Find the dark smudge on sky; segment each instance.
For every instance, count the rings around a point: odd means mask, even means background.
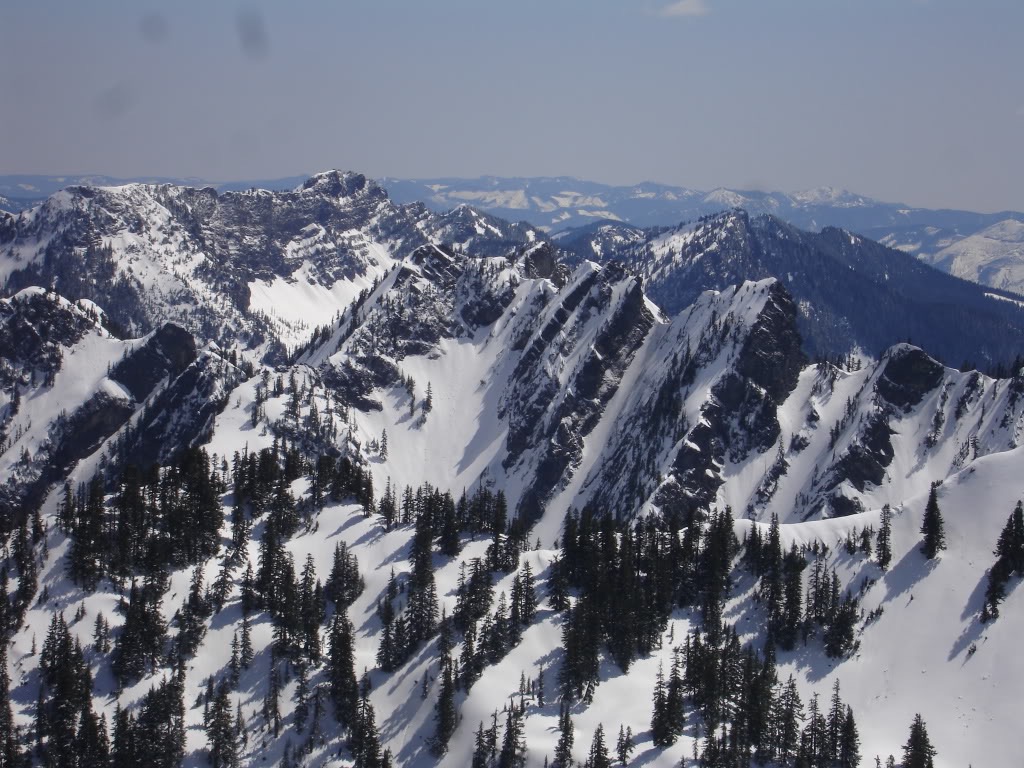
[[[147,12],[141,17],[139,25],[141,35],[147,41],[154,44],[162,42],[168,37],[168,26],[165,18],[159,12]]]
[[[115,119],[120,117],[133,107],[136,101],[136,96],[129,84],[124,81],[119,81],[102,90],[96,95],[94,104],[98,114],[109,119]]]
[[[238,11],[236,19],[238,35],[242,50],[249,57],[255,59],[265,58],[269,53],[269,41],[263,16],[259,11],[253,8],[244,8]]]

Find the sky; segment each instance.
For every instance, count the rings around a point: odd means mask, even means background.
[[[0,6],[0,173],[194,177],[214,181],[275,178],[338,168],[378,177],[572,176],[619,185],[649,180],[701,189],[720,187],[792,191],[826,185],[915,206],[1024,211],[1024,2],[1017,0],[315,0],[276,2],[101,0],[5,0]]]

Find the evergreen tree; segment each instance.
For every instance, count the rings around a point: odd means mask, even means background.
[[[860,739],[851,706],[847,706],[845,716],[840,734],[838,757],[840,768],[858,768],[861,759],[860,748]]]
[[[208,716],[206,726],[206,732],[209,745],[209,759],[213,768],[230,768],[237,763],[237,736],[234,725],[233,709],[229,695],[229,688],[226,681],[222,681],[217,688]]]
[[[108,768],[110,756],[110,747],[105,718],[97,718],[91,707],[87,706],[82,711],[76,742],[77,768]]]
[[[924,538],[920,549],[927,559],[933,559],[940,550],[944,550],[946,546],[945,542],[944,525],[937,501],[937,489],[935,483],[931,487],[920,530]]]
[[[526,764],[526,752],[524,721],[525,711],[514,703],[510,703],[507,713],[505,730],[503,735],[502,746],[498,758],[498,768],[524,768]]]
[[[883,570],[887,569],[892,559],[891,538],[891,525],[892,515],[890,506],[886,504],[882,506],[880,525],[877,536],[876,550],[878,557],[878,564]]]
[[[18,765],[21,757],[21,752],[18,742],[16,728],[14,722],[9,691],[10,685],[7,658],[7,642],[0,642],[0,766],[6,768]],[[0,598],[6,600],[6,592]]]
[[[474,747],[471,764],[472,768],[488,768],[491,748],[488,742],[487,734],[481,721],[475,736],[474,743]]]
[[[846,711],[840,695],[840,686],[838,678],[834,683],[827,721],[827,740],[825,753],[829,762],[836,762],[839,758],[841,737],[846,718]]]
[[[783,559],[783,605],[776,635],[779,646],[785,650],[793,650],[799,635],[803,612],[803,571],[807,565],[804,557],[793,544]]]
[[[268,690],[264,700],[263,712],[266,723],[272,729],[275,739],[280,735],[281,722],[280,701],[281,681],[276,657],[272,649],[271,655]]]
[[[294,710],[294,721],[296,731],[301,735],[305,730],[306,724],[309,718],[309,693],[308,672],[305,663],[300,662],[298,666],[298,681],[296,693],[296,702]]]
[[[902,768],[933,768],[934,762],[934,757],[937,753],[928,736],[925,724],[920,714],[916,714],[911,726],[909,737],[903,748],[903,755]]]
[[[568,702],[563,702],[560,708],[558,728],[559,736],[555,751],[554,760],[552,768],[568,768],[572,763],[572,752],[574,741],[574,726],[570,715]]]
[[[176,675],[169,680],[165,679],[143,697],[132,732],[127,741],[134,746],[135,765],[153,766],[157,768],[178,768],[184,756],[185,742],[185,712],[183,699],[184,679],[182,675]]]
[[[351,729],[356,722],[359,694],[354,664],[353,628],[346,615],[342,613],[334,616],[329,635],[329,649],[326,673],[329,698],[334,706],[337,720]]]
[[[983,622],[997,618],[999,614],[999,605],[1005,597],[1007,584],[1012,575],[1024,576],[1024,505],[1018,501],[999,537],[994,554],[998,557],[989,572],[981,618]]]
[[[138,765],[137,747],[135,741],[135,721],[130,713],[118,704],[115,713],[111,757],[111,768],[133,768]]]
[[[622,766],[627,765],[636,746],[631,727],[625,727],[620,725],[620,729],[616,744],[616,755]]]
[[[1024,575],[1024,504],[1018,501],[999,537],[995,553],[998,557],[1006,560],[1010,572],[1019,575]]]
[[[350,730],[349,744],[354,760],[354,768],[381,768],[390,761],[387,757],[387,753],[381,754],[379,735],[375,721],[375,710],[368,700],[369,688],[369,680],[364,678],[364,683],[358,705],[354,722]]]
[[[551,563],[548,584],[548,595],[551,608],[557,612],[565,611],[570,607],[568,578],[566,572],[566,567],[561,559],[557,558]]]
[[[599,724],[594,734],[588,758],[585,764],[586,768],[611,768],[611,761],[604,738],[603,724]]]
[[[254,658],[254,650],[252,645],[251,632],[251,623],[247,613],[243,613],[242,620],[242,624],[241,637],[239,649],[239,661],[243,669],[248,669]]]
[[[796,755],[800,742],[800,724],[804,718],[804,711],[794,677],[790,675],[780,694],[777,698],[777,711],[774,718],[775,722],[776,743],[774,752],[784,763]]]
[[[827,722],[819,707],[817,693],[811,699],[808,709],[807,722],[801,735],[801,740],[798,755],[798,765],[801,760],[810,766],[825,765],[828,760],[828,745]]]
[[[441,683],[437,702],[435,708],[436,729],[432,744],[432,750],[438,757],[447,751],[448,742],[458,723],[458,714],[455,702],[455,685],[450,658],[442,660]]]
[[[149,579],[140,587],[133,581],[130,591],[125,619],[115,645],[112,666],[115,675],[122,684],[141,677],[147,667],[153,665],[162,657],[166,631],[161,608],[163,585],[159,579]]]

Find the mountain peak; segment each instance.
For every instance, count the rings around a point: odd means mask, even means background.
[[[379,184],[360,173],[333,169],[312,175],[296,191],[323,193],[339,197],[351,197],[362,193],[387,195],[384,190]]]

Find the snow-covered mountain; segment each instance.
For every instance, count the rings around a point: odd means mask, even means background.
[[[292,347],[307,340],[316,328],[326,324],[416,246],[439,239],[488,253],[514,242],[528,242],[535,233],[528,227],[507,224],[466,209],[440,215],[427,212],[423,206],[396,206],[379,186],[361,175],[332,172],[312,177],[293,191],[252,190],[219,194],[210,188],[134,184],[118,187],[70,187],[51,196],[42,205],[15,215],[0,216],[0,272],[9,293],[27,285],[45,285],[65,294],[86,297],[103,306],[113,320],[131,333],[148,332],[163,322],[174,322],[205,338],[215,339],[223,345]]]
[[[933,254],[921,256],[922,260],[939,269],[973,282],[1019,294],[1024,294],[1024,222],[1016,219],[1005,219],[945,247]]]
[[[803,231],[772,216],[752,217],[744,211],[731,211],[670,228],[639,229],[628,225],[602,224],[557,238],[558,244],[579,259],[622,259],[643,278],[647,294],[671,315],[690,305],[704,290],[719,290],[747,279],[778,277],[798,303],[800,328],[808,354],[835,357],[856,348],[876,357],[897,341],[913,340],[950,364],[972,363],[988,368],[1012,361],[1024,345],[1021,305],[1014,294],[998,289],[986,289],[925,266],[911,256],[843,230],[828,227],[820,232]]]
[[[485,177],[477,179],[445,178],[420,180],[388,179],[381,181],[397,201],[421,200],[440,211],[465,203],[512,221],[524,220],[552,234],[564,233],[574,238],[612,222],[622,225],[622,229],[671,226],[737,208],[754,216],[771,215],[805,230],[818,231],[831,227],[841,228],[911,254],[938,269],[987,286],[1017,293],[1024,293],[1024,284],[1018,274],[1024,268],[1019,246],[1019,230],[1024,224],[1024,212],[982,214],[965,211],[916,208],[900,203],[887,203],[841,189],[823,187],[791,193],[735,190],[723,188],[705,191],[646,182],[632,186],[606,185],[568,177],[544,178]]]
[[[647,182],[629,186],[608,185],[569,177],[514,178],[487,176],[475,179],[445,178],[416,180],[388,178],[381,181],[396,203],[424,203],[431,209],[441,213],[465,205],[509,221],[524,221],[553,235],[611,222],[639,227],[666,227],[738,207],[755,216],[769,214],[805,230],[818,231],[830,227],[841,228],[912,254],[933,266],[988,286],[1020,293],[1023,286],[1012,276],[1020,259],[1013,249],[1014,235],[1006,230],[1024,222],[1024,213],[1008,211],[986,214],[956,210],[919,208],[899,203],[884,202],[849,191],[828,186],[789,193],[718,188],[709,191]],[[123,186],[133,183],[214,188],[220,193],[258,189],[288,191],[303,184],[305,176],[253,181],[215,182],[192,179],[150,178],[120,179],[104,176],[20,176],[0,176],[0,203],[0,211],[25,211],[67,186]],[[972,255],[965,260],[958,249],[968,249]]]
[[[771,701],[771,723],[783,716],[789,675],[804,705],[828,710],[835,681],[859,728],[862,764],[900,752],[915,713],[922,713],[939,753],[935,765],[1010,764],[1016,757],[1014,697],[1024,678],[1016,647],[1024,615],[1012,583],[996,621],[980,622],[994,546],[1018,498],[1024,415],[1024,373],[1000,378],[948,368],[910,343],[833,362],[810,363],[799,333],[809,318],[795,276],[811,262],[844,254],[851,264],[841,282],[884,294],[871,276],[892,252],[833,229],[813,236],[775,221],[731,214],[673,230],[606,229],[562,252],[539,232],[462,207],[443,215],[396,204],[361,175],[329,173],[288,192],[223,193],[156,186],[70,189],[30,212],[0,220],[0,258],[9,293],[0,303],[0,400],[7,601],[3,613],[12,718],[40,762],[96,755],[102,714],[121,760],[190,764],[379,765],[368,744],[376,738],[396,765],[466,765],[495,738],[494,763],[541,765],[565,746],[565,716],[576,728],[569,754],[582,764],[600,724],[611,748],[620,725],[634,734],[633,763],[669,766],[722,751],[786,762],[782,736],[755,733],[750,706]],[[655,691],[683,667],[694,682],[667,738],[651,720]],[[945,519],[946,549],[932,560],[920,553],[922,517],[932,491]],[[650,296],[674,281],[681,305],[672,313]],[[773,601],[771,576],[786,568],[788,609]],[[973,306],[976,293],[947,289],[948,307]],[[751,670],[770,659],[759,695],[750,699]],[[699,272],[734,284],[702,291]],[[722,654],[709,668],[695,647]]]

